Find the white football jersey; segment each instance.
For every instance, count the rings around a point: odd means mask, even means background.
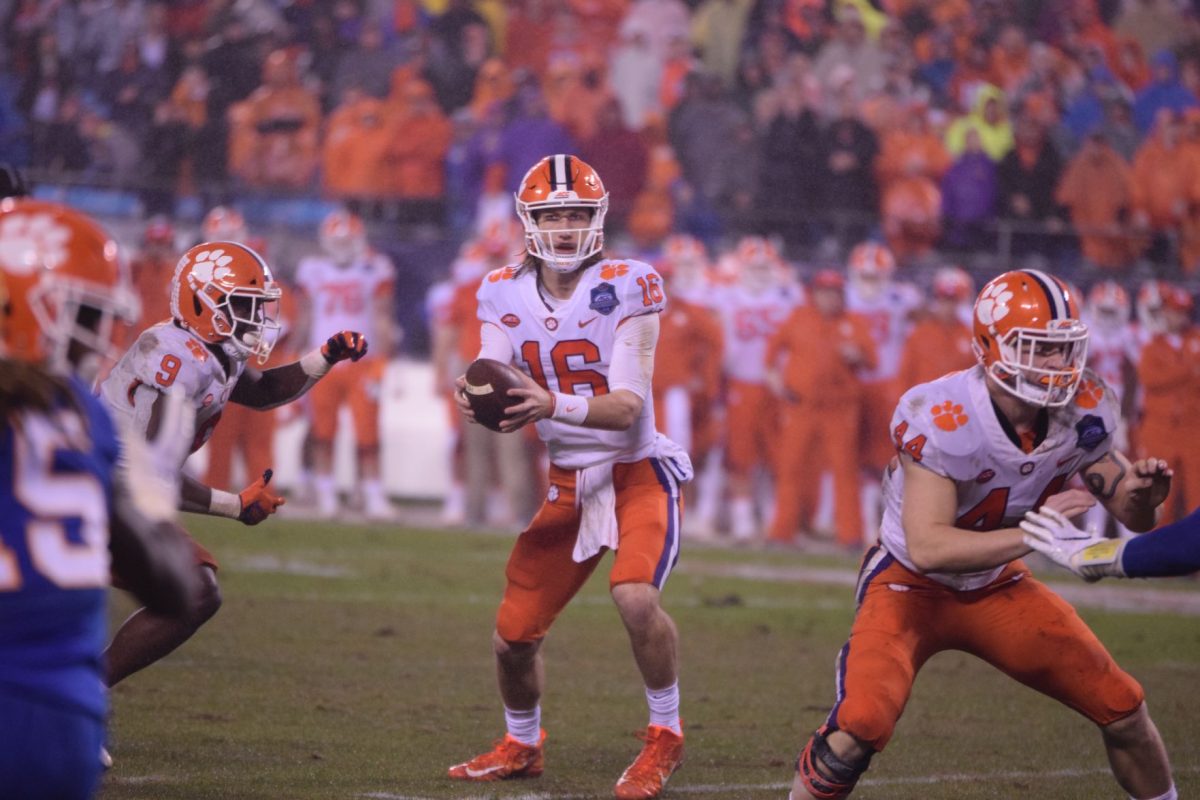
[[[492,271],[483,279],[477,294],[479,319],[504,331],[512,345],[516,365],[548,390],[588,397],[609,393],[607,380],[618,326],[625,318],[663,311],[665,304],[661,278],[649,265],[639,261],[608,259],[587,268],[569,300],[549,299],[552,311],[538,287],[535,271],[511,266]],[[538,435],[547,444],[551,463],[565,469],[580,469],[608,462],[634,462],[654,455],[655,442],[654,403],[645,397],[641,415],[627,431],[596,430],[546,419],[536,423]]]
[[[370,336],[372,321],[372,300],[379,291],[388,289],[394,280],[395,271],[391,261],[384,255],[372,251],[365,257],[345,266],[339,266],[329,258],[317,256],[307,257],[298,264],[294,282],[309,298],[311,311],[309,323],[310,339],[309,348],[321,347],[333,333],[345,330],[362,332]]]
[[[1112,392],[1088,370],[1072,404],[1059,409],[1050,409],[1046,438],[1030,453],[1023,452],[1005,433],[993,408],[982,365],[911,388],[901,398],[890,427],[898,448],[919,461],[919,465],[955,482],[957,494],[956,526],[965,530],[992,530],[1016,526],[1027,510],[1038,507],[1044,499],[1063,490],[1070,477],[1081,468],[1096,461],[1112,449],[1113,432],[1119,420],[1119,407]],[[883,485],[885,504],[881,535],[884,546],[899,562],[916,571],[908,552],[901,514],[904,489],[904,471],[893,464],[885,475]],[[973,590],[988,585],[1004,567],[973,573],[929,573],[929,577],[957,590]]]
[[[921,292],[913,285],[900,282],[893,282],[884,287],[876,297],[866,298],[857,291],[854,282],[849,281],[846,290],[846,308],[867,318],[877,353],[878,363],[875,368],[862,374],[863,380],[870,382],[893,379],[898,373],[905,343],[913,327],[912,315],[922,302]]]
[[[724,336],[724,373],[729,379],[745,383],[762,384],[766,379],[766,352],[768,342],[801,301],[801,296],[796,287],[788,284],[774,287],[759,293],[752,292],[735,283],[721,290],[716,305],[722,324]]]
[[[159,391],[175,386],[180,387],[196,413],[195,434],[188,454],[200,448],[210,437],[245,367],[245,361],[230,359],[230,374],[199,337],[169,321],[165,321],[144,330],[100,386],[100,393],[114,416],[124,417],[133,429],[144,435],[148,430],[152,405]]]

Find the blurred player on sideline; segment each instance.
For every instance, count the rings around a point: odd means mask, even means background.
[[[745,542],[760,537],[771,515],[769,508],[763,507],[756,514],[756,477],[765,472],[774,480],[778,457],[780,404],[768,387],[766,354],[768,342],[802,298],[783,278],[783,265],[775,247],[762,237],[744,237],[729,258],[736,271],[736,283],[723,289],[717,297],[716,307],[722,321],[724,337],[724,374],[726,381],[726,426],[725,461],[728,485],[731,535],[735,540]]]
[[[864,532],[868,541],[874,537],[878,525],[880,508],[879,495],[880,477],[893,454],[888,433],[888,420],[900,393],[910,387],[898,385],[896,378],[901,365],[902,349],[912,329],[915,315],[922,301],[919,290],[910,283],[895,280],[896,262],[892,252],[884,245],[867,241],[853,248],[848,259],[849,278],[846,293],[846,309],[868,318],[877,356],[876,365],[863,375],[863,400],[861,405],[860,466],[862,473],[861,498],[861,518],[865,524]]]
[[[275,308],[281,295],[270,268],[256,251],[236,242],[207,242],[191,248],[179,260],[172,283],[172,318],[144,330],[101,386],[101,395],[112,414],[149,439],[155,437],[168,389],[183,391],[195,420],[195,434],[174,468],[182,470],[183,460],[208,440],[228,402],[266,410],[295,400],[320,381],[338,361],[362,359],[368,347],[365,338],[358,332],[342,331],[295,362],[261,372],[247,363],[252,356],[260,366],[271,352],[277,327]],[[167,618],[145,609],[135,612],[116,633],[106,653],[110,687],[168,654],[194,634],[221,606],[216,561],[204,547],[193,541],[195,564],[203,588],[198,608],[186,619]],[[275,512],[284,502],[269,485],[272,474],[269,468],[238,495],[208,486],[186,475],[181,478],[180,510],[235,519],[254,526]],[[126,588],[127,576],[114,572],[114,587]]]
[[[783,429],[776,434],[782,442],[778,458],[777,503],[767,540],[789,545],[803,521],[805,528],[816,504],[821,467],[828,468],[833,474],[837,543],[848,550],[861,552],[863,524],[859,496],[860,417],[864,391],[862,376],[876,367],[877,357],[868,317],[847,310],[845,300],[846,280],[838,270],[819,270],[808,286],[810,303],[794,310],[767,344],[768,382],[783,408]]]
[[[902,396],[891,423],[897,454],[884,480],[885,510],[880,543],[865,555],[856,594],[858,607],[849,640],[837,659],[837,704],[800,753],[791,799],[835,800],[849,796],[874,755],[888,744],[922,664],[938,652],[953,648],[977,656],[1011,677],[1079,712],[1099,728],[1114,776],[1135,800],[1177,800],[1165,748],[1145,705],[1143,688],[1119,666],[1070,605],[1032,576],[1020,559],[1031,550],[1017,524],[1028,511],[1044,507],[1073,517],[1095,502],[1085,491],[1062,489],[1077,471],[1094,496],[1131,530],[1148,530],[1170,487],[1170,474],[1157,458],[1130,462],[1111,442],[1119,410],[1112,394],[1086,367],[1088,330],[1079,319],[1078,302],[1061,280],[1034,270],[1017,270],[997,276],[982,289],[975,304],[974,343],[979,365],[912,388]]]
[[[386,255],[370,249],[362,220],[343,209],[330,213],[320,225],[319,238],[323,254],[306,257],[298,265],[294,280],[302,298],[297,326],[298,341],[308,340],[310,346],[319,347],[327,330],[364,330],[376,345],[372,355],[356,368],[343,370],[314,389],[310,399],[313,470],[318,514],[325,519],[336,515],[339,507],[333,471],[334,442],[340,410],[344,404],[350,408],[355,432],[358,480],[362,488],[365,514],[372,519],[390,519],[392,510],[383,488],[380,466],[379,404],[383,373],[399,336],[394,320],[393,284],[396,271]]]
[[[971,346],[972,330],[961,318],[960,309],[964,304],[969,308],[975,294],[971,277],[959,267],[943,267],[936,272],[932,282],[928,312],[915,326],[904,343],[897,378],[899,390],[904,391],[913,386],[931,381],[951,372],[972,367],[976,362]]]
[[[91,798],[99,779],[107,704],[102,657],[106,626],[106,593],[110,567],[121,570],[139,599],[166,619],[185,616],[196,589],[187,543],[171,523],[179,478],[157,468],[179,448],[178,433],[188,431],[179,401],[174,402],[163,433],[154,443],[122,442],[102,402],[91,394],[89,383],[110,351],[117,322],[135,320],[137,303],[114,241],[86,216],[59,204],[9,199],[0,202],[0,327],[8,356],[0,359],[0,795],[25,800]]]
[[[541,776],[546,735],[540,724],[543,678],[541,644],[557,616],[595,570],[608,549],[616,554],[609,577],[610,593],[629,634],[651,714],[642,751],[620,777],[614,789],[616,798],[657,798],[684,755],[677,674],[677,632],[659,597],[679,555],[681,515],[680,486],[692,476],[686,452],[655,432],[651,386],[660,318],[665,301],[660,277],[644,262],[607,259],[602,252],[608,195],[594,169],[571,155],[542,158],[522,179],[516,196],[517,212],[525,228],[527,256],[520,264],[493,271],[481,283],[478,294],[482,344],[479,356],[516,364],[526,377],[525,388],[509,390],[521,399],[501,428],[510,433],[533,422],[550,451],[550,485],[544,505],[517,540],[506,569],[507,582],[492,638],[508,733],[492,750],[450,768],[449,777],[474,782]],[[458,402],[465,416],[472,417],[460,377]]]

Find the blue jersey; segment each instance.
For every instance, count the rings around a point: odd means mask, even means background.
[[[0,420],[0,692],[14,692],[25,698],[103,718],[106,706],[101,657],[106,635],[106,588],[109,582],[109,516],[119,445],[112,422],[99,399],[92,396],[80,382],[71,382],[72,399],[63,398],[54,413],[25,413],[14,422]]]

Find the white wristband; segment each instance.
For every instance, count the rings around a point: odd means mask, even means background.
[[[551,394],[553,401],[551,419],[573,425],[582,426],[588,414],[589,403],[586,397],[578,396],[555,392]]]
[[[209,514],[234,519],[238,518],[242,511],[241,502],[239,495],[216,489],[212,489],[209,507]]]
[[[314,380],[319,379],[329,372],[332,365],[327,361],[319,348],[303,356],[299,361],[300,366],[305,374]]]

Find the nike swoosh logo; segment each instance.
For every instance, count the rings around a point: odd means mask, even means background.
[[[578,322],[578,328],[582,328],[588,325],[599,317],[593,317],[586,320]]]
[[[478,770],[467,767],[466,770],[467,775],[473,778],[481,777],[498,771],[505,768],[505,765],[495,765],[484,769]]]

